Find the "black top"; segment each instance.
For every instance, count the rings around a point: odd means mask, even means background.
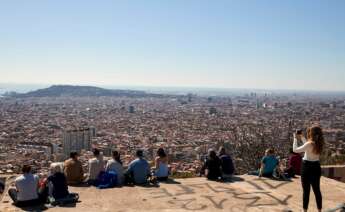
[[[234,166],[232,158],[230,156],[225,154],[226,155],[222,155],[220,156],[222,171],[223,173],[229,175],[233,175],[235,170],[234,171]]]
[[[221,178],[221,162],[219,158],[217,157],[214,159],[207,159],[204,165],[204,168],[202,169],[207,169],[208,171],[208,173],[206,177],[211,180],[217,180],[220,176]]]
[[[52,194],[55,199],[58,199],[66,197],[69,194],[68,189],[67,181],[65,176],[63,173],[59,173],[59,172],[49,176],[47,180],[53,184],[53,190]]]

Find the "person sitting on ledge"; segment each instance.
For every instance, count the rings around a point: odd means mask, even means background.
[[[168,158],[163,148],[159,148],[157,152],[157,156],[155,159],[155,170],[154,174],[158,181],[166,181],[168,180],[169,172],[168,162]]]
[[[69,194],[67,182],[66,178],[62,170],[61,164],[57,163],[52,163],[50,166],[50,174],[47,179],[49,197],[53,197],[55,199],[61,199],[67,197]]]
[[[31,173],[31,166],[29,165],[24,165],[22,168],[23,175],[20,176],[15,179],[15,188],[10,188],[8,192],[10,197],[13,201],[15,206],[22,207],[35,206],[44,203],[45,200],[41,194],[40,195],[38,191],[39,185],[39,178],[38,176]]]
[[[261,166],[259,176],[262,177],[272,177],[275,169],[278,167],[279,163],[279,162],[275,155],[274,154],[274,150],[272,149],[268,149],[265,151],[265,155],[263,158],[261,162]]]
[[[218,155],[221,161],[222,177],[223,180],[231,180],[231,179],[234,174],[235,170],[234,166],[233,161],[230,155],[226,153],[226,151],[224,147],[220,147]]]
[[[214,150],[210,149],[208,153],[208,156],[202,168],[202,171],[209,180],[217,180],[221,179],[221,161],[216,154],[216,153]]]
[[[78,159],[78,153],[76,152],[71,152],[70,155],[70,159],[66,160],[64,163],[64,173],[67,179],[68,186],[69,185],[75,185],[82,184],[84,181],[84,174],[82,166],[82,164]]]
[[[300,175],[301,173],[302,162],[302,158],[300,154],[298,153],[294,153],[292,148],[290,148],[290,154],[288,162],[288,167],[284,171],[287,175],[289,177],[294,177],[296,175]]]
[[[144,155],[142,150],[137,150],[136,155],[137,159],[133,160],[129,165],[125,175],[126,179],[126,183],[131,184],[143,185],[148,183],[148,179],[150,176],[150,167],[148,162],[144,159]]]
[[[103,157],[98,149],[93,149],[93,152],[94,158],[90,159],[89,162],[89,167],[88,178],[87,183],[90,185],[97,185],[97,179],[99,175],[103,170],[104,172],[105,164],[103,160]]]
[[[261,162],[261,166],[259,170],[257,171],[252,171],[247,174],[251,175],[255,175],[261,177],[266,177],[270,178],[273,177],[274,172],[277,167],[278,167],[279,163],[279,161],[274,154],[274,150],[272,149],[268,149],[265,151],[265,155],[262,159]]]
[[[106,172],[113,171],[117,174],[117,181],[118,185],[122,185],[124,182],[124,173],[121,159],[120,158],[120,153],[118,151],[114,151],[113,150],[112,155],[113,158],[107,162],[106,167]]]

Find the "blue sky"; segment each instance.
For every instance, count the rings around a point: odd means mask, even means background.
[[[345,0],[297,0],[293,1],[243,0],[234,1],[228,0],[144,0],[121,1],[111,0],[61,0],[57,1],[49,0],[0,0],[0,83],[79,84],[106,85],[176,86],[235,88],[345,90]]]

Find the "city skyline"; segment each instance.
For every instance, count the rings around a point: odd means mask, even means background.
[[[111,86],[185,87],[202,88],[235,88],[345,91],[345,40],[344,15],[345,2],[341,1],[292,1],[286,2],[264,1],[257,2],[251,1],[176,1],[168,2],[152,1],[138,2],[104,1],[95,3],[90,1],[69,1],[0,2],[0,83],[37,84],[61,84]]]

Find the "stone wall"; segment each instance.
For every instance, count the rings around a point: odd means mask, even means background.
[[[339,181],[344,182],[345,184],[345,165],[341,165],[337,166],[322,166],[322,175],[329,178]]]

